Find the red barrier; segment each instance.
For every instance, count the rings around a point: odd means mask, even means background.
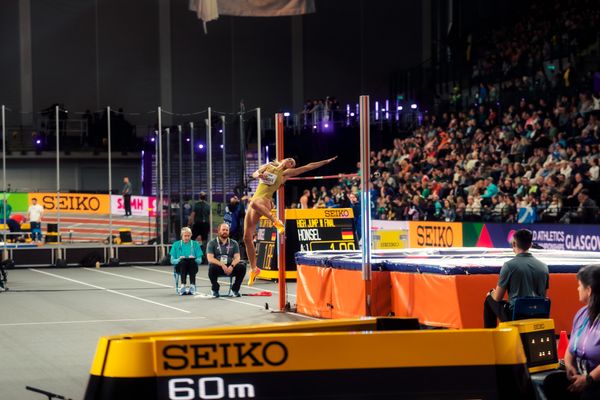
[[[420,322],[428,325],[452,328],[483,328],[483,303],[487,292],[496,286],[498,279],[498,275],[440,275],[391,272],[392,295],[392,310],[396,316],[417,317]],[[550,289],[547,294],[552,301],[550,317],[554,319],[556,331],[565,330],[570,331],[573,317],[581,305],[578,301],[576,289],[577,285],[575,274],[550,274]]]
[[[497,284],[498,275],[443,275],[396,272],[373,272],[373,291],[372,312],[374,316],[386,316],[391,311],[398,317],[417,317],[422,324],[451,328],[483,328],[483,303],[487,292]],[[298,265],[297,309],[300,313],[323,318],[341,318],[365,316],[364,287],[360,271],[345,270],[302,265]],[[582,305],[578,302],[576,277],[573,273],[557,274],[550,275],[550,288],[548,295],[552,302],[550,317],[554,319],[556,332],[563,330],[570,331],[573,317]]]
[[[297,312],[308,315],[323,318],[332,318],[332,314],[331,293],[332,289],[331,280],[331,268],[308,267],[299,265],[297,267],[297,287],[296,291],[297,299]]]
[[[366,316],[366,306],[364,300],[364,284],[361,278],[361,271],[347,270],[298,265],[297,288],[297,311],[304,314],[324,318],[342,318]],[[373,295],[371,308],[373,316],[387,316],[391,311],[391,284],[389,272],[372,272]]]
[[[361,278],[361,271],[337,269],[333,269],[332,274],[332,304],[333,308],[332,313],[332,318],[348,318],[360,316],[367,316],[366,304],[364,300],[365,292],[365,287],[364,282]],[[391,311],[391,284],[389,272],[372,272],[372,293],[371,316],[387,316]]]

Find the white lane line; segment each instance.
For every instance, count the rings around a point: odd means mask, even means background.
[[[287,314],[295,315],[296,316],[305,318],[313,320],[321,320],[321,318],[314,317],[297,313],[296,312],[292,312],[288,311]]]
[[[251,306],[257,308],[264,309],[264,306],[262,306],[237,300],[230,298],[221,297],[217,300],[222,300],[237,303],[246,305]],[[317,318],[305,315],[299,314],[295,312],[293,312],[287,311],[286,314],[290,314],[296,316],[305,318],[313,320],[320,320],[320,318]],[[204,297],[201,295],[197,295],[194,297]],[[278,311],[270,310],[266,310],[269,311],[276,312]]]
[[[242,285],[242,287],[249,289],[254,290],[258,292],[264,291],[269,292],[273,294],[278,294],[279,292],[280,291],[271,290],[258,287],[250,286],[246,285]],[[172,272],[157,269],[146,267],[135,266],[134,268],[146,270],[161,273],[172,274]],[[207,281],[211,281],[207,278],[199,277],[197,275],[197,279]],[[297,297],[295,294],[287,293],[287,296],[296,297]],[[224,283],[227,284],[230,282],[226,281],[224,282],[220,281],[220,283]]]
[[[245,302],[228,298],[219,298],[219,300],[223,300],[227,301],[241,304],[250,306],[261,309],[264,309],[264,305],[259,305]]]
[[[118,319],[96,320],[57,321],[39,322],[11,323],[0,324],[0,327],[9,326],[18,326],[41,325],[48,325],[71,324],[100,323],[113,322],[127,322],[144,321],[148,321],[179,320],[192,320],[205,319],[208,317],[165,317],[161,318],[151,318],[129,319]]]
[[[43,271],[31,268],[27,268],[32,271],[50,276],[69,281],[83,285],[106,291],[115,294],[145,302],[167,308],[179,311],[186,313],[191,313],[191,311],[186,310],[160,303],[150,300],[128,294],[114,290],[91,284],[69,278]]]
[[[175,287],[173,286],[175,285],[168,285],[161,283],[146,280],[138,278],[131,277],[126,275],[123,275],[105,271],[99,269],[91,268],[82,268],[85,270],[104,274],[118,277],[132,280],[150,284],[162,287],[169,288]]]

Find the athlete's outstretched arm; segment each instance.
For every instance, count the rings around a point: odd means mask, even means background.
[[[328,159],[310,163],[304,166],[296,168],[292,168],[288,169],[283,172],[283,176],[287,178],[294,177],[308,171],[318,168],[331,162],[335,160],[338,157],[336,156]]]

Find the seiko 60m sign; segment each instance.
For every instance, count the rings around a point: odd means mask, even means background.
[[[261,342],[251,342],[215,343],[181,344],[172,344],[162,348],[162,367],[165,371],[172,370],[183,370],[188,369],[192,370],[218,368],[229,368],[275,366],[280,366],[286,362],[288,355],[287,347],[279,341]]]

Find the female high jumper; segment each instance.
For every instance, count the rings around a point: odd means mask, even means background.
[[[273,161],[262,166],[252,174],[252,178],[259,179],[259,184],[256,191],[250,201],[244,221],[244,240],[251,270],[249,276],[248,285],[252,285],[257,277],[260,273],[260,269],[256,265],[256,251],[253,240],[253,236],[260,217],[265,217],[272,221],[273,225],[277,230],[279,234],[283,234],[285,230],[283,223],[272,214],[271,210],[274,206],[272,196],[287,179],[320,167],[331,162],[337,158],[337,156],[328,159],[311,163],[301,167],[295,168],[296,164],[294,158],[287,158],[281,161]]]

